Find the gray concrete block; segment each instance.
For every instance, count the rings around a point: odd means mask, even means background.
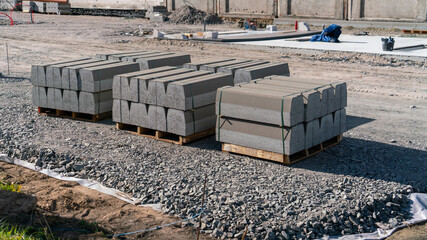
[[[340,114],[340,133],[342,133],[346,132],[347,128],[347,127],[346,123],[347,125],[346,113],[346,109],[344,108],[339,110]]]
[[[101,92],[95,93],[93,93],[81,91],[79,95],[79,112],[81,113],[92,114],[92,115],[104,113],[112,111],[113,103],[112,95],[112,91],[110,90],[108,91]]]
[[[237,84],[247,82],[258,78],[262,78],[271,75],[289,75],[289,68],[287,63],[268,63],[270,64],[265,64],[257,66],[240,69],[236,70],[235,75],[234,81],[236,85]]]
[[[314,90],[307,90],[306,85],[295,84],[272,80],[254,80],[249,83],[239,84],[240,87],[245,88],[249,88],[262,89],[276,92],[285,94],[295,93],[299,93],[303,95],[304,101],[304,121],[307,122],[320,117],[320,110],[321,104],[320,97],[320,93]]]
[[[152,105],[148,105],[148,121],[142,127],[155,130],[164,131],[166,132],[167,128],[167,110],[166,108]]]
[[[152,53],[140,54],[132,55],[124,57],[121,58],[122,61],[132,62],[136,62],[139,59],[150,58],[154,57],[169,56],[174,55],[174,53],[168,52],[150,52]],[[141,70],[143,70],[142,68]]]
[[[135,102],[139,102],[139,80],[135,78],[121,78],[121,84],[120,82],[121,90],[121,99],[130,101]]]
[[[49,88],[43,87],[38,87],[39,103],[39,107],[49,108],[48,107],[48,94],[47,89]]]
[[[333,136],[338,136],[340,134],[341,126],[341,112],[342,111],[338,110],[332,113],[333,117]]]
[[[287,128],[287,127],[282,128],[277,126],[230,118],[221,117],[217,124],[219,125],[219,131],[217,125],[216,140],[222,142],[258,149],[268,151],[289,155],[299,152],[305,148],[305,137],[304,124],[298,124],[292,127]]]
[[[122,63],[119,61],[100,61],[98,62],[85,64],[68,67],[66,67],[63,71],[63,84],[67,84],[66,82],[68,79],[69,83],[69,89],[79,91],[83,90],[82,84],[84,80],[81,74],[81,70],[95,67],[99,67],[113,64],[118,63]]]
[[[182,69],[176,69],[168,71],[158,72],[150,74],[147,74],[135,77],[139,82],[139,98],[141,103],[150,104],[156,104],[156,92],[151,89],[149,89],[149,82],[156,79],[160,79],[164,77],[175,76],[176,76],[194,71],[190,69],[186,69],[180,68]]]
[[[39,67],[36,65],[32,65],[31,70],[31,82],[32,86],[37,87],[35,86],[39,86],[38,77],[37,68]]]
[[[130,120],[131,124],[136,126],[143,127],[145,126],[148,121],[148,107],[146,104],[140,103],[131,102],[130,113]]]
[[[124,58],[131,56],[142,55],[146,55],[156,53],[158,52],[141,51],[134,51],[136,52],[123,53],[113,54],[108,56],[108,60],[120,60],[120,61],[124,60]]]
[[[238,65],[244,63],[251,62],[251,60],[235,60],[233,61],[228,61],[217,63],[206,65],[204,65],[200,66],[200,70],[209,71],[215,73],[218,71],[216,70],[222,67],[231,67],[235,65]]]
[[[320,136],[320,126],[319,119],[314,119],[314,120],[304,123],[305,131],[305,149],[308,149],[321,143],[322,142]]]
[[[190,55],[186,54],[172,54],[174,55],[169,55],[154,57],[137,59],[136,62],[140,64],[140,69],[143,70],[155,68],[165,66],[178,66],[191,62],[191,60]]]
[[[63,91],[65,90],[55,88],[54,90],[55,100],[55,109],[59,110],[63,110],[63,105],[62,107],[63,99]]]
[[[167,113],[167,132],[176,134],[180,136],[187,136],[210,129],[214,127],[216,123],[215,108],[215,104],[210,105],[188,111],[184,111],[175,109],[169,109]]]
[[[326,115],[321,117],[320,120],[320,131],[321,141],[323,142],[328,140],[334,137],[333,126],[333,117],[332,113],[330,113]]]
[[[195,72],[190,72],[182,74],[159,78],[160,79],[154,79],[148,82],[148,88],[147,93],[143,95],[149,97],[143,101],[147,102],[151,102],[153,104],[160,106],[166,106],[166,98],[167,100],[166,94],[167,86],[169,83],[183,80],[191,79],[197,77],[204,76],[209,74],[213,74],[211,72],[203,71],[193,71]]]
[[[47,108],[55,109],[55,95],[54,88],[48,88],[47,91]]]
[[[121,105],[121,123],[130,124],[131,124],[130,115],[130,108],[131,102],[123,100],[120,101]]]
[[[113,94],[113,98],[116,99],[122,99],[121,92],[121,83],[122,79],[124,79],[128,80],[133,77],[157,73],[164,72],[177,69],[176,67],[172,67],[166,66],[164,67],[156,68],[156,69],[140,71],[128,73],[117,75],[114,76],[113,81],[113,88],[112,86]]]
[[[166,107],[182,110],[188,110],[192,109],[197,108],[215,103],[217,89],[224,86],[233,86],[233,77],[229,74],[224,74],[218,73],[216,74],[211,74],[190,79],[186,80],[172,82],[167,85],[166,98],[164,102],[166,103]]]
[[[66,67],[79,65],[92,63],[101,62],[101,60],[97,59],[85,59],[85,60],[70,62],[71,63],[66,63],[51,65],[46,67],[46,86],[49,87],[62,88],[62,69]]]
[[[209,61],[202,62],[196,63],[185,63],[183,66],[183,68],[187,68],[195,70],[200,70],[200,67],[204,65],[208,65],[221,63],[233,61],[236,59],[221,59],[223,60]]]
[[[134,72],[139,70],[138,64],[134,63],[126,63],[116,63],[94,67],[86,68],[80,70],[81,86],[81,90],[89,92],[95,92],[111,90],[113,83],[113,77],[116,75],[125,73]]]
[[[38,83],[37,86],[47,86],[46,80],[46,68],[51,65],[55,65],[69,63],[90,59],[91,58],[82,58],[78,59],[73,59],[56,62],[51,63],[47,64],[35,65],[37,69],[37,79]]]
[[[33,106],[38,107],[39,107],[39,91],[38,87],[34,86],[32,89],[32,102]]]
[[[283,94],[271,91],[256,89],[233,87],[224,87],[219,89],[218,88],[216,100],[216,114],[228,117],[242,119],[264,123],[274,124],[278,126],[283,125],[289,127],[303,122],[304,118],[304,106],[303,97],[300,93],[294,94]]]
[[[108,60],[108,57],[111,56],[116,55],[131,54],[145,52],[150,52],[148,51],[128,51],[128,52],[112,53],[108,53],[98,54],[97,53],[95,57],[100,59],[103,60]]]
[[[79,93],[78,91],[68,90],[64,90],[63,93],[63,104],[62,102],[63,109],[64,111],[79,112]]]
[[[114,99],[113,101],[112,114],[112,118],[113,122],[120,123],[122,123],[121,110],[121,100],[117,99]]]
[[[250,62],[245,62],[245,63],[228,66],[220,67],[217,70],[218,73],[232,74],[233,76],[235,75],[235,71],[239,69],[244,68],[250,67],[257,66],[269,63],[270,62],[260,61],[248,61]]]

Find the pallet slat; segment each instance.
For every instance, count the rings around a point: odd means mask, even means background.
[[[179,145],[183,145],[209,136],[215,134],[215,128],[212,128],[192,135],[186,136],[181,136],[174,134],[155,130],[122,123],[116,123],[116,129],[126,131],[132,134],[162,141]]]
[[[320,144],[291,155],[287,155],[258,149],[246,147],[234,144],[222,143],[222,151],[225,152],[238,154],[267,160],[274,161],[282,163],[286,165],[290,165],[297,162],[305,159],[325,150],[326,149],[335,145],[339,143],[342,139],[342,134],[341,134],[333,138]]]
[[[96,115],[82,113],[67,111],[60,110],[47,108],[38,107],[38,113],[42,115],[54,117],[66,118],[70,119],[79,120],[83,121],[96,122],[109,118],[111,118],[112,114],[112,112],[108,112],[99,114],[94,114]]]

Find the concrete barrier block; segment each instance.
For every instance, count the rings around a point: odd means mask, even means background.
[[[326,115],[321,117],[320,120],[320,129],[321,141],[323,142],[328,140],[334,137],[333,130],[333,117],[332,113],[330,113]]]
[[[152,105],[147,105],[148,107],[148,121],[141,127],[144,127],[150,129],[162,131],[166,131],[167,129],[167,118],[166,120],[167,114],[167,110],[166,108]]]
[[[197,108],[215,103],[217,89],[224,86],[233,86],[233,78],[230,74],[218,74],[211,74],[187,80],[172,82],[167,85],[166,97],[165,102],[167,107],[182,110],[188,110],[192,109]]]
[[[55,99],[55,109],[59,110],[63,110],[63,105],[62,107],[63,99],[63,91],[65,90],[60,89],[56,89],[55,87],[54,91]]]
[[[146,102],[151,102],[156,105],[161,106],[167,106],[166,102],[167,98],[166,95],[167,85],[172,82],[180,81],[190,79],[197,77],[204,76],[209,74],[213,74],[211,72],[203,71],[196,71],[194,72],[190,72],[172,76],[159,78],[160,79],[154,79],[148,82],[148,92],[150,96],[151,96],[150,99],[151,100],[145,99]],[[151,97],[154,97],[155,97],[155,100],[152,100]],[[152,92],[156,94],[153,96]]]
[[[33,66],[37,66],[33,68],[37,68],[37,86],[47,86],[46,80],[46,68],[51,65],[63,64],[68,63],[90,59],[91,58],[81,58],[79,59],[73,59],[62,61],[50,63],[48,64],[35,65]]]
[[[96,54],[96,56],[95,57],[102,60],[108,60],[109,57],[115,55],[122,55],[138,53],[145,52],[151,52],[149,51],[143,51],[139,50],[137,51],[120,52],[118,53],[106,53]]]
[[[112,95],[112,91],[111,90],[109,91],[100,92],[96,93],[93,93],[81,91],[79,95],[79,112],[81,113],[92,114],[92,115],[99,114],[112,111],[113,103]]]
[[[139,80],[134,78],[121,78],[121,85],[120,83],[121,89],[121,99],[130,101],[135,102],[139,102]]]
[[[289,127],[303,122],[304,118],[304,104],[303,97],[300,93],[292,94],[284,94],[271,91],[256,89],[232,87],[232,88],[225,87],[218,89],[216,100],[216,114],[228,117],[248,120],[258,122],[273,124],[280,126],[283,125]]]
[[[85,64],[100,62],[102,60],[96,59],[85,59],[85,60],[70,62],[59,64],[51,65],[46,67],[46,86],[50,87],[61,88],[62,88],[62,79],[63,69],[67,67]]]
[[[243,64],[244,63],[251,62],[251,60],[236,60],[232,61],[228,61],[217,63],[206,65],[204,65],[200,66],[200,70],[202,70],[211,72],[216,73],[218,68],[225,67],[231,67],[235,65]]]
[[[153,57],[169,55],[171,55],[175,53],[163,52],[147,52],[145,53],[137,53],[133,54],[125,55],[118,57],[119,56],[114,56],[110,59],[113,60],[120,60],[124,62],[136,62],[137,59]]]
[[[66,111],[79,112],[79,100],[78,102],[79,97],[79,93],[78,91],[68,90],[64,90],[63,93],[63,104],[62,102],[63,110]]]
[[[140,127],[144,127],[148,121],[148,107],[146,104],[140,103],[131,102],[130,111],[130,121],[132,125],[138,126]]]
[[[149,104],[154,105],[152,104],[156,104],[156,95],[157,91],[151,87],[151,89],[150,90],[150,85],[149,83],[154,80],[163,78],[164,77],[176,76],[187,73],[192,72],[192,70],[188,69],[178,69],[176,68],[169,71],[157,72],[156,72],[135,77],[139,82],[139,98],[141,103]],[[152,70],[148,70],[151,71],[156,70],[154,69]]]
[[[215,108],[215,104],[210,105],[188,111],[179,110],[175,109],[169,109],[167,113],[167,132],[173,133],[182,136],[187,136],[210,129],[214,127],[216,123]]]
[[[332,113],[333,117],[333,136],[338,136],[341,132],[340,133],[341,127],[341,120],[340,122],[341,116],[341,112],[342,111],[338,110]]]
[[[122,59],[126,57],[138,55],[150,54],[153,52],[145,51],[135,51],[131,52],[128,52],[113,54],[108,55],[107,58],[109,60],[117,61],[122,61]]]
[[[38,77],[37,68],[39,67],[36,65],[32,65],[31,70],[31,83],[33,87],[35,87],[39,86]]]
[[[344,108],[340,110],[340,133],[342,133],[346,132],[347,128],[347,126],[346,109]]]
[[[71,66],[65,67],[62,72],[62,82],[63,86],[68,84],[69,87],[62,87],[65,89],[69,89],[77,91],[81,91],[82,89],[82,78],[80,72],[82,69],[101,66],[107,65],[115,63],[120,63],[120,61],[98,61],[96,62],[88,63]]]
[[[222,142],[229,143],[262,150],[291,155],[305,149],[305,137],[304,124],[301,123],[289,128],[285,127],[282,128],[277,126],[243,120],[221,117],[218,122],[216,128],[216,140]]]
[[[121,75],[115,75],[113,78],[113,83],[112,87],[113,95],[113,99],[122,99],[121,92]]]
[[[39,91],[38,87],[34,86],[32,89],[32,102],[33,106],[38,107],[39,107]]]
[[[263,64],[267,64],[270,62],[260,61],[250,61],[240,64],[236,64],[236,65],[220,67],[217,69],[217,73],[221,73],[235,75],[235,71],[239,69],[244,68],[256,66],[263,65]]]
[[[262,78],[271,75],[288,75],[289,77],[289,68],[287,63],[268,63],[270,64],[265,64],[258,66],[250,67],[236,70],[234,80],[236,85],[237,84],[247,82],[258,78]]]
[[[47,96],[48,92],[46,91],[48,91],[46,87],[38,87],[39,103],[39,107],[49,108],[48,107],[48,94]]]
[[[112,114],[112,118],[113,122],[122,123],[121,110],[121,100],[117,99],[114,99],[113,101]]]
[[[191,60],[190,55],[186,54],[171,54],[173,55],[169,55],[154,57],[137,59],[136,62],[139,63],[140,69],[143,70],[155,68],[165,66],[178,66],[191,62]]]
[[[47,88],[47,108],[55,109],[55,95],[54,88]]]
[[[209,61],[202,62],[196,63],[185,63],[183,66],[183,68],[189,68],[195,70],[200,70],[200,67],[204,65],[208,65],[220,63],[233,61],[236,59],[221,59],[223,60]]]
[[[113,83],[113,77],[116,75],[125,73],[134,72],[138,71],[138,64],[134,63],[115,63],[111,64],[94,67],[86,68],[80,70],[81,86],[81,90],[88,92],[97,92],[111,90]]]
[[[131,102],[123,100],[119,101],[121,102],[121,123],[130,124],[131,124],[130,115],[130,106]]]

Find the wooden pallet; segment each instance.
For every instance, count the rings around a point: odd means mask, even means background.
[[[181,136],[174,134],[156,130],[146,128],[128,124],[120,123],[116,123],[116,130],[123,130],[129,132],[129,133],[154,139],[161,141],[175,144],[179,145],[183,145],[209,136],[215,134],[215,128],[212,128],[192,135],[186,136]]]
[[[225,152],[232,153],[249,156],[266,160],[274,161],[282,163],[286,165],[290,165],[302,160],[303,160],[339,143],[342,139],[342,134],[341,134],[333,138],[320,144],[291,155],[286,155],[278,153],[256,149],[227,143],[222,143],[222,151]]]
[[[411,29],[413,30],[402,30],[403,33],[408,34],[427,34],[427,30],[417,30]]]
[[[97,122],[106,119],[111,118],[112,114],[112,112],[108,112],[99,114],[94,114],[96,115],[82,113],[52,109],[48,108],[38,107],[38,112],[39,114],[48,116],[65,118],[84,121]]]

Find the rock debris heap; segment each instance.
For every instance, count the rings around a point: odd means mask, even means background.
[[[222,23],[222,20],[215,15],[196,9],[190,6],[184,6],[180,8],[175,10],[169,17],[169,21],[172,23],[181,24],[202,24],[205,22],[208,24],[218,24]]]
[[[218,116],[217,135],[218,141],[287,155],[291,155],[317,145],[343,133],[346,127],[346,119],[347,91],[345,82],[330,83],[317,80],[308,80],[279,76],[271,76],[263,79],[259,79],[233,87],[224,87],[218,90],[216,99],[217,105],[216,112]]]

